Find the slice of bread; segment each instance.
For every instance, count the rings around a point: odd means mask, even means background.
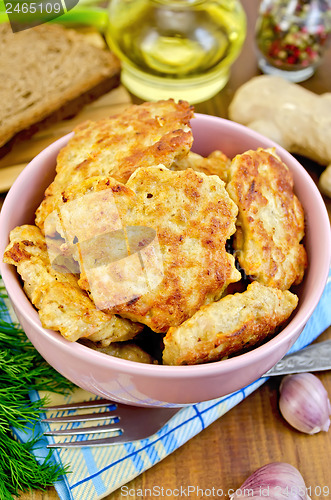
[[[50,117],[54,116],[55,120],[62,119],[76,112],[86,103],[119,85],[120,64],[115,55],[88,42],[85,36],[71,29],[67,29],[59,25],[47,24],[16,33],[12,32],[9,24],[0,24],[0,38],[1,54],[0,77],[1,81],[0,92],[0,148],[19,132],[29,130],[31,135],[38,130],[37,123],[49,123]]]

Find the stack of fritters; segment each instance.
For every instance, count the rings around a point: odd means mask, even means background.
[[[112,342],[131,339],[142,329],[141,325],[113,315],[109,315],[102,311],[97,309],[95,305],[77,284],[77,277],[68,270],[65,259],[60,267],[51,265],[45,239],[37,227],[29,225],[14,228],[10,235],[10,242],[5,253],[5,261],[16,266],[19,273],[23,279],[25,292],[39,311],[40,318],[44,328],[59,330],[68,341],[75,341],[82,337],[87,337],[93,341],[102,341],[104,346]]]
[[[193,140],[190,123],[194,110],[186,103],[169,100],[129,107],[124,113],[99,122],[83,124],[58,156],[56,175],[36,213],[36,226],[17,227],[11,234],[11,240],[3,259],[16,266],[23,279],[26,293],[38,310],[43,326],[57,330],[71,342],[83,337],[96,349],[115,343],[110,352],[127,358],[132,350],[132,342],[125,348],[126,343],[142,331],[164,336],[163,364],[193,364],[218,360],[243,352],[274,334],[295,309],[299,299],[287,289],[301,281],[307,264],[305,250],[301,243],[304,233],[304,214],[300,203],[293,192],[293,182],[289,171],[272,150],[249,151],[231,160],[218,150],[205,159],[190,150]],[[254,281],[249,287],[236,267],[234,256],[226,250],[233,235],[233,251],[242,271]],[[232,295],[228,286],[240,281],[244,292]]]
[[[228,195],[221,180],[215,176],[208,177],[189,169],[182,172],[172,172],[163,166],[153,167],[142,167],[135,171],[124,186],[110,177],[94,177],[63,191],[63,197],[66,201],[59,205],[60,218],[66,206],[70,207],[71,222],[77,223],[77,231],[72,232],[71,241],[76,237],[77,252],[81,273],[79,284],[85,290],[90,292],[94,302],[102,304],[102,309],[145,324],[154,331],[164,333],[172,326],[177,326],[190,317],[203,305],[219,299],[229,284],[238,280],[242,277],[235,267],[233,256],[225,251],[225,242],[235,231],[235,222],[238,209]],[[144,274],[139,275],[140,261],[134,250],[115,257],[107,251],[114,241],[113,236],[102,246],[100,236],[121,230],[121,226],[127,228],[126,235],[130,234],[128,228],[137,227],[153,228],[157,237],[154,247],[144,248],[144,233],[135,248],[142,253],[143,269],[153,275],[150,286],[144,283]],[[112,228],[108,212],[106,233],[103,226],[104,216],[100,228],[99,222],[101,210],[110,203],[108,196],[112,196],[119,216],[112,216]],[[68,223],[57,228],[64,238]],[[128,275],[129,265],[134,266],[132,281]],[[87,217],[91,229],[84,228],[84,221]],[[105,193],[103,197],[93,195]],[[159,248],[159,260],[156,254]],[[139,285],[140,277],[143,282]],[[117,250],[121,241],[116,246]]]
[[[45,198],[38,209],[36,215],[36,225],[42,228],[46,218],[60,201],[62,191],[70,185],[76,184],[92,176],[109,175],[120,181],[125,183],[133,172],[141,166],[154,166],[160,163],[168,168],[175,161],[187,155],[192,145],[193,137],[189,123],[193,115],[193,109],[185,102],[175,103],[171,100],[154,103],[145,103],[139,106],[132,106],[122,113],[97,122],[85,122],[74,130],[75,134],[67,146],[58,155],[55,180],[45,192]]]

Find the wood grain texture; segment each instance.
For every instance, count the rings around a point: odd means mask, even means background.
[[[227,498],[227,489],[238,488],[242,483],[256,468],[273,461],[286,461],[299,468],[308,486],[312,487],[311,500],[331,498],[331,494],[323,496],[314,493],[315,487],[328,486],[331,493],[331,470],[330,466],[331,446],[331,431],[311,436],[302,434],[291,428],[281,417],[278,407],[278,392],[280,377],[269,379],[262,387],[217,421],[164,460],[129,483],[130,496],[123,494],[120,489],[108,496],[105,500],[114,500],[150,498],[155,499],[156,495],[141,495],[139,489],[152,489],[154,485],[175,492],[163,497],[168,499],[177,498],[175,488],[187,488],[191,486],[198,487],[206,493],[191,493],[187,498],[197,499],[204,498]],[[248,35],[241,55],[233,67],[229,84],[217,95],[208,101],[195,106],[197,112],[227,117],[227,108],[235,90],[248,79],[258,74],[254,45],[254,29],[258,0],[242,0],[248,16]],[[331,53],[329,49],[322,65],[313,77],[302,84],[307,88],[319,94],[331,90]],[[21,500],[56,500],[58,496],[52,487],[45,492],[34,492],[21,495]],[[331,396],[331,376],[329,371],[317,374]],[[305,161],[306,168],[316,181],[322,167]],[[214,488],[223,489],[224,495],[214,496],[208,492]],[[331,327],[318,340],[331,339]],[[331,200],[325,198],[329,212],[331,216]],[[133,102],[140,102],[138,98],[132,97]]]

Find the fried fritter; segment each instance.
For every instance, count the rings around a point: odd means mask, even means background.
[[[292,284],[298,284],[302,281],[307,262],[307,256],[304,246],[300,243],[304,235],[304,212],[300,202],[293,192],[293,178],[288,168],[274,152],[260,148],[256,151],[251,150],[234,158],[229,171],[229,182],[226,188],[230,196],[239,208],[239,213],[237,223],[237,230],[234,236],[234,244],[235,254],[240,265],[247,275],[265,285],[285,290],[290,288]]]
[[[128,107],[123,113],[95,122],[87,122],[79,126],[74,130],[75,134],[66,147],[62,149],[58,156],[55,179],[45,192],[45,198],[36,212],[36,225],[42,229],[46,218],[58,204],[62,191],[70,185],[78,183],[92,176],[110,175],[124,184],[135,169],[141,166],[156,165],[160,163],[168,167],[175,161],[186,155],[190,150],[193,140],[192,132],[190,126],[190,120],[193,116],[193,109],[185,100],[177,103],[170,99],[154,103],[150,102]]]
[[[75,341],[84,336],[94,341],[98,341],[107,346],[111,342],[131,339],[142,330],[142,326],[129,320],[110,315],[97,309],[86,293],[78,285],[76,276],[68,271],[65,260],[56,268],[52,266],[48,256],[47,244],[44,237],[36,226],[26,225],[11,230],[10,242],[4,254],[4,262],[15,265],[24,282],[24,289],[28,297],[38,310],[43,327],[59,331],[68,341]]]
[[[298,302],[297,296],[288,291],[284,291],[262,285],[257,282],[252,282],[245,292],[223,297],[220,301],[204,306],[189,319],[177,328],[170,328],[164,339],[163,363],[170,365],[197,364],[224,359],[230,356],[242,353],[249,348],[260,343],[275,333],[276,329],[288,319]]]
[[[233,256],[226,252],[225,245],[227,239],[234,233],[237,208],[228,196],[223,183],[217,176],[207,176],[189,169],[179,172],[174,172],[161,165],[154,167],[143,167],[135,170],[125,186],[111,178],[91,178],[63,192],[63,200],[59,207],[60,218],[63,224],[62,235],[69,234],[69,243],[77,246],[82,273],[79,282],[83,289],[90,291],[92,298],[99,308],[145,324],[157,332],[166,332],[170,326],[177,326],[194,314],[202,305],[219,299],[228,285],[240,279],[241,275],[235,268]],[[114,203],[118,209],[118,215],[104,205]],[[86,228],[85,220],[89,221],[90,229]],[[118,224],[119,219],[122,223],[122,230]],[[66,219],[69,228],[63,223]],[[84,231],[79,230],[84,224]]]
[[[157,361],[149,354],[140,347],[132,342],[113,342],[108,346],[104,347],[98,343],[91,342],[87,339],[85,339],[80,342],[84,345],[92,349],[103,353],[107,355],[114,356],[123,359],[136,362],[148,364],[157,364]]]
[[[170,166],[170,170],[179,171],[186,170],[187,168],[191,168],[196,171],[204,173],[207,175],[217,175],[225,182],[227,182],[228,176],[228,170],[231,164],[231,160],[221,151],[215,150],[208,157],[204,157],[194,152],[190,151],[188,155],[183,158],[176,161]]]

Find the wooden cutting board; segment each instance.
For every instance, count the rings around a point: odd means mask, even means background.
[[[131,99],[129,94],[122,85],[107,93],[90,104],[86,105],[81,112],[71,119],[61,121],[41,130],[29,139],[16,144],[11,151],[0,160],[0,193],[7,192],[19,174],[34,157],[54,141],[66,134],[72,131],[75,126],[84,121],[89,120],[96,120],[113,115],[122,111],[131,104]]]

